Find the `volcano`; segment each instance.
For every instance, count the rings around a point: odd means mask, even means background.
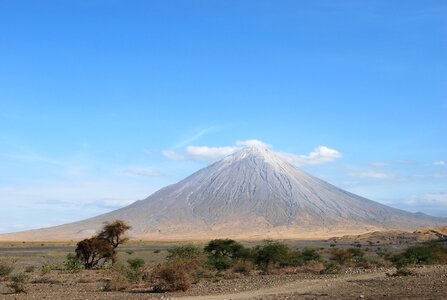
[[[176,183],[159,190],[147,198],[120,209],[86,220],[54,227],[12,234],[8,237],[23,240],[76,240],[92,234],[102,226],[103,222],[119,219],[129,222],[132,226],[131,236],[140,239],[167,240],[195,240],[222,237],[245,239],[288,238],[321,238],[337,235],[363,233],[371,231],[390,229],[412,230],[423,227],[435,227],[447,224],[447,219],[433,217],[419,213],[411,213],[384,205],[340,189],[295,167],[268,148],[257,146],[252,146],[240,150]]]

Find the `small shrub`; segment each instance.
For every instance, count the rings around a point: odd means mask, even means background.
[[[121,291],[125,290],[129,288],[130,284],[128,280],[124,274],[119,270],[111,270],[110,273],[110,278],[104,281],[103,285],[102,286],[102,290],[107,292],[110,291]]]
[[[139,258],[135,258],[133,259],[128,259],[127,262],[129,264],[130,268],[135,270],[140,269],[145,266],[145,261],[143,259]]]
[[[308,272],[317,274],[321,274],[321,272],[325,270],[325,267],[323,263],[316,261],[310,261],[306,263],[304,267],[305,272]]]
[[[23,272],[19,273],[18,273],[10,277],[11,282],[9,285],[9,286],[15,294],[16,293],[25,293],[27,290],[27,284],[29,280],[30,276],[27,274]]]
[[[41,277],[36,279],[32,281],[31,282],[31,283],[38,284],[60,284],[61,282],[61,281],[47,277]]]
[[[358,248],[351,248],[347,249],[339,248],[332,248],[330,252],[332,256],[331,259],[334,260],[340,264],[346,264],[351,262],[356,263],[356,261],[360,261],[364,254],[362,250]]]
[[[50,264],[49,263],[45,263],[47,264],[42,265],[40,269],[41,275],[45,275],[51,272],[52,268]]]
[[[403,267],[402,268],[398,268],[395,273],[392,274],[386,273],[387,276],[411,276],[415,275],[414,271],[407,269],[409,268]]]
[[[158,292],[179,291],[177,290],[185,291],[191,286],[192,282],[192,278],[188,272],[174,263],[167,263],[157,268],[152,272],[151,277],[151,281],[153,285],[153,292]]]
[[[159,249],[157,249],[152,252],[156,254],[157,254],[161,252]]]
[[[134,258],[136,259],[131,259],[127,260],[128,266],[123,266],[122,271],[125,275],[127,279],[133,282],[137,282],[141,280],[144,274],[144,269],[145,262],[143,259],[139,258]]]
[[[232,272],[236,273],[240,273],[246,275],[250,275],[254,270],[254,266],[252,262],[250,261],[241,260],[236,262],[235,263],[232,268]]]
[[[321,259],[321,257],[317,250],[315,249],[308,248],[303,251],[300,256],[302,257],[305,262],[314,261],[320,261]]]
[[[72,254],[68,254],[66,259],[64,263],[64,270],[73,273],[82,271],[84,268],[84,264],[80,261],[76,255]]]
[[[320,274],[336,274],[340,273],[340,267],[336,262],[332,261],[328,262],[327,261],[324,265],[325,268],[321,271],[320,270]]]
[[[7,278],[8,275],[11,274],[14,269],[14,265],[16,261],[17,260],[13,259],[8,262],[4,261],[5,260],[0,260],[0,281],[1,281]]]
[[[35,271],[36,267],[34,266],[28,266],[25,268],[25,272],[28,273],[33,273]]]

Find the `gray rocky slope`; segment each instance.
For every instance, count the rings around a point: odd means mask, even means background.
[[[103,222],[118,219],[126,220],[133,226],[132,235],[137,238],[170,239],[196,239],[216,237],[255,238],[312,238],[350,233],[358,233],[375,230],[390,229],[405,229],[410,230],[422,227],[432,227],[447,224],[447,219],[436,218],[418,213],[411,213],[383,205],[340,189],[298,169],[267,148],[259,147],[247,147],[197,172],[177,183],[166,187],[146,198],[121,209],[83,221],[29,232],[34,234],[34,239],[76,239],[99,228]]]

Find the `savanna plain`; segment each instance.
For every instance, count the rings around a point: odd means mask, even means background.
[[[191,242],[156,242],[131,240],[118,246],[114,260],[101,260],[92,269],[86,269],[83,261],[75,257],[76,242],[0,242],[0,299],[363,299],[443,299],[447,293],[447,227],[412,232],[389,231],[321,240],[239,241],[225,239]]]

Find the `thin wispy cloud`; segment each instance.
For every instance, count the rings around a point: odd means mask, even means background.
[[[153,177],[161,176],[163,175],[160,171],[151,169],[149,168],[127,168],[123,170],[123,173],[130,175],[138,176]]]
[[[380,172],[374,171],[365,171],[363,172],[353,172],[348,174],[351,176],[361,178],[376,179],[383,180],[396,179],[398,175],[391,173]]]
[[[172,148],[175,149],[184,147],[198,140],[202,137],[216,130],[216,128],[214,127],[210,127],[202,129],[188,137],[185,138],[179,142],[175,144]]]
[[[389,199],[385,202],[389,205],[392,205],[409,211],[416,212],[423,212],[434,216],[438,216],[443,217],[447,216],[447,193],[443,192],[437,193],[429,193],[407,197],[402,199]]]
[[[26,152],[6,153],[0,153],[0,157],[6,158],[7,159],[27,162],[32,163],[40,163],[58,166],[62,167],[66,167],[70,165],[69,162],[52,158],[33,152],[27,151]]]
[[[371,167],[380,168],[389,166],[389,163],[385,162],[374,162],[370,163],[370,165]]]
[[[437,161],[433,162],[433,165],[438,166],[447,166],[447,162],[440,160],[442,161]]]

